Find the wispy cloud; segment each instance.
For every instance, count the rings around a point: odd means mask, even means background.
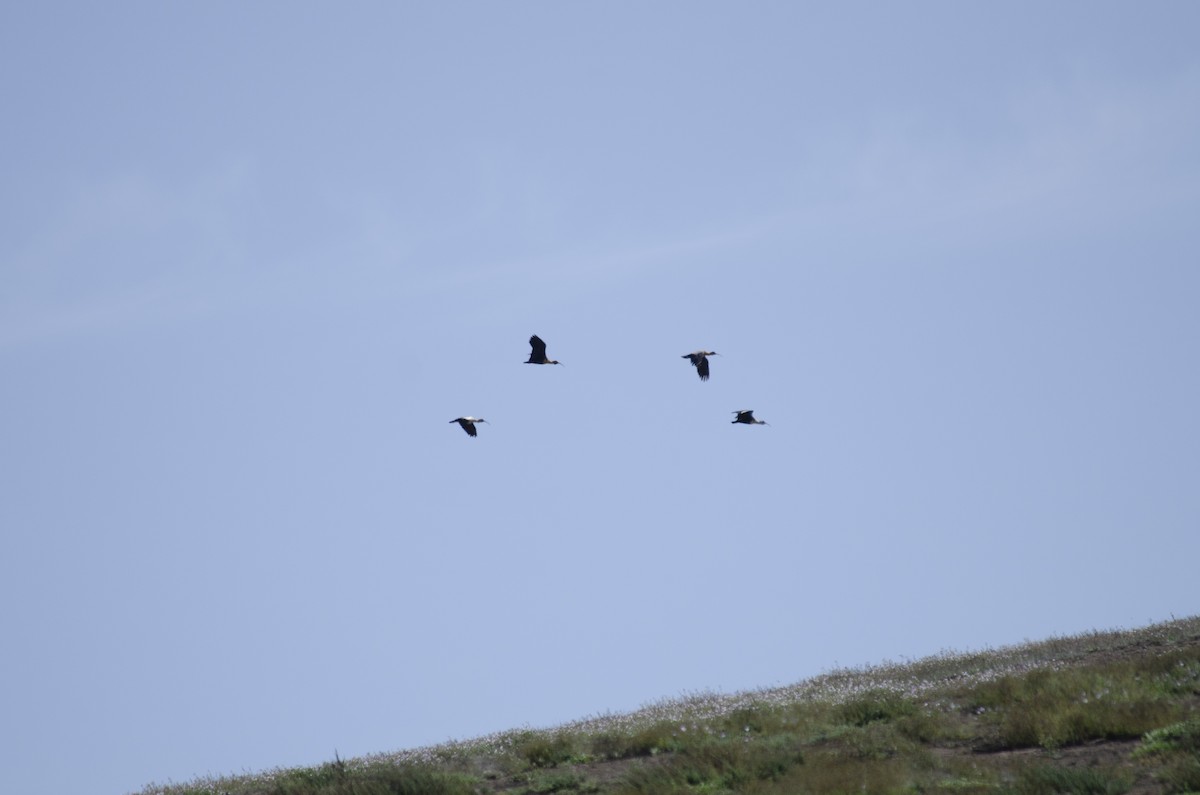
[[[725,206],[718,195],[663,224],[625,224],[619,216],[600,231],[587,225],[588,209],[623,196],[632,186],[597,184],[581,208],[579,184],[554,172],[554,163],[493,147],[464,159],[448,185],[390,185],[367,181],[337,186],[335,200],[307,197],[299,205],[247,160],[231,160],[177,179],[151,173],[119,173],[80,187],[38,225],[8,237],[0,262],[0,347],[242,306],[411,299],[456,291],[471,284],[537,292],[550,283],[557,296],[691,267],[726,252],[738,268],[751,266],[737,255],[755,249],[826,251],[872,239],[944,240],[983,245],[1031,227],[1075,235],[1089,226],[1196,200],[1200,148],[1200,70],[1179,71],[1169,79],[1112,82],[1081,76],[1010,85],[968,118],[949,106],[870,109],[803,129],[801,140],[771,140],[771,170],[782,175],[772,193],[746,207]],[[665,193],[652,199],[666,204],[676,198]]]
[[[826,157],[844,176],[830,182],[833,200],[826,206],[870,222],[873,230],[922,229],[947,235],[1006,235],[1023,222],[1043,224],[1050,220],[1066,233],[1078,234],[1078,224],[1090,224],[1128,212],[1146,211],[1196,196],[1200,149],[1200,70],[1178,72],[1172,80],[1114,83],[1080,77],[1052,82],[1023,84],[996,98],[988,113],[967,122],[946,108],[935,117],[914,112],[878,117],[855,134],[826,141]]]
[[[1200,198],[1200,71],[1188,70],[1168,81],[1111,83],[1082,77],[1012,87],[981,115],[967,122],[945,107],[935,114],[889,111],[861,116],[852,127],[832,125],[812,130],[800,148],[806,156],[780,159],[779,168],[792,172],[795,186],[770,211],[652,237],[629,237],[604,247],[562,248],[537,256],[487,260],[453,271],[427,274],[445,288],[479,279],[496,283],[555,279],[558,290],[574,290],[688,268],[726,253],[731,270],[756,267],[740,253],[767,250],[795,252],[800,265],[832,251],[896,243],[926,247],[943,245],[985,247],[1030,234],[1078,237],[1088,231]]]
[[[39,224],[11,238],[0,281],[0,346],[95,331],[193,312],[207,297],[198,288],[209,277],[244,266],[247,254],[237,218],[251,189],[251,177],[244,166],[231,165],[180,185],[139,173],[115,174],[101,181],[79,186],[72,195],[61,198],[57,209]]]

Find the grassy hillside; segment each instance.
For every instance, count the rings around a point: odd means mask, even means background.
[[[320,766],[146,788],[142,795],[435,795],[574,793],[704,793],[1024,793],[1200,793],[1200,615],[1130,631],[1100,632],[974,653],[944,654],[914,662],[836,671],[792,686],[729,695],[701,694],[654,704],[631,714],[596,717],[547,730],[515,730],[465,742],[349,760],[336,759]]]

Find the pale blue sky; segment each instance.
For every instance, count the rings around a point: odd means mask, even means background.
[[[154,781],[303,764],[559,722],[706,688],[728,691],[789,683],[832,668],[1159,620],[1200,611],[1194,573],[1200,549],[1200,53],[1197,3],[198,3],[7,3],[0,10],[0,302],[1,750],[6,787],[19,793],[133,792]],[[564,367],[524,366],[530,334],[541,334]],[[721,353],[706,384],[680,356],[702,346]],[[489,419],[473,441],[447,421],[465,413]],[[752,408],[770,427],[730,425],[739,408]]]

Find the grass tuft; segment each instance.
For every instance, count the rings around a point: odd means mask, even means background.
[[[1014,795],[1121,795],[1129,791],[1132,783],[1128,775],[1116,770],[1089,768],[1081,769],[1056,767],[1044,765],[1022,770],[1013,791]]]
[[[475,795],[474,778],[423,766],[409,766],[375,765],[359,770],[352,770],[341,759],[315,768],[289,771],[277,777],[268,789],[248,791],[268,795]]]
[[[916,714],[919,708],[913,701],[892,691],[879,689],[870,691],[843,704],[840,711],[843,720],[856,726],[864,727],[871,723],[879,721],[891,721]]]
[[[1180,698],[1195,684],[1194,664],[1200,663],[1200,652],[1194,648],[1167,661],[1156,660],[1149,670],[1130,662],[1107,663],[1060,670],[1039,669],[1020,676],[1008,674],[992,682],[979,684],[963,694],[970,710],[983,714],[992,731],[987,744],[993,749],[1040,747],[1051,749],[1095,740],[1136,739],[1149,731],[1185,717]]]
[[[517,756],[535,768],[545,768],[554,767],[572,760],[575,754],[574,738],[570,734],[562,732],[551,735],[540,732],[529,731],[519,735],[514,743],[514,750]]]
[[[1135,753],[1139,756],[1180,751],[1200,753],[1200,718],[1193,718],[1188,720],[1177,722],[1149,732],[1144,735],[1141,745]]]

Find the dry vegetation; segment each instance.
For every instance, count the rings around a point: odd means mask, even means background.
[[[727,695],[707,693],[662,701],[631,714],[600,716],[545,730],[515,730],[477,739],[350,760],[337,759],[322,766],[145,788],[142,795],[431,795],[575,793],[700,793],[1019,793],[1023,795],[1200,792],[1200,616],[1129,631],[1101,632],[967,654],[947,653],[914,662],[836,671],[792,686]]]

